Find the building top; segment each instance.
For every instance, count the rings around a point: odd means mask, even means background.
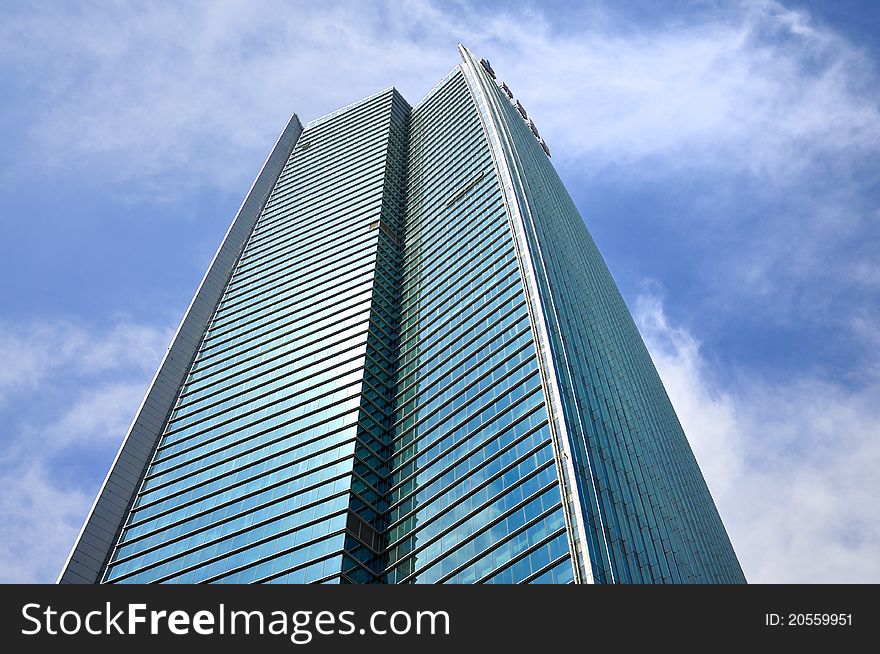
[[[312,128],[328,121],[361,105],[380,96],[390,92],[396,93],[403,99],[402,95],[397,91],[396,87],[390,86],[361,99],[344,106],[334,111],[309,121],[305,126],[306,129]]]

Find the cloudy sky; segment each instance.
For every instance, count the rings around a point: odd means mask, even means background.
[[[54,580],[177,323],[256,172],[292,111],[306,121],[393,84],[413,103],[458,62],[457,41],[488,60],[522,100],[553,150],[554,160],[634,313],[693,446],[750,582],[880,582],[880,50],[880,4],[872,2],[634,2],[527,3],[364,2],[4,3],[0,9],[0,224],[0,582]]]

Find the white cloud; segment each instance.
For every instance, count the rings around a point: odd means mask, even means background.
[[[502,73],[522,95],[547,134],[558,137],[558,153],[604,165],[629,164],[674,153],[679,166],[736,165],[763,175],[778,175],[804,165],[816,150],[877,149],[880,126],[876,88],[869,93],[862,83],[872,81],[873,65],[866,55],[832,32],[814,27],[805,14],[772,2],[749,2],[695,16],[695,21],[634,34],[611,28],[604,12],[575,14],[563,33],[549,20],[553,13],[527,9],[492,9],[430,3],[326,3],[319,7],[265,1],[254,3],[156,4],[146,8],[123,5],[82,10],[62,17],[41,13],[10,20],[0,31],[0,50],[8,60],[43,73],[38,91],[52,98],[36,122],[41,142],[39,161],[82,165],[78,156],[100,155],[122,175],[140,176],[182,171],[210,175],[213,182],[231,181],[214,156],[237,172],[236,157],[244,150],[265,149],[266,140],[282,128],[285,114],[295,109],[307,120],[393,83],[403,89],[413,103],[458,61],[454,43],[461,40],[477,52],[495,58]],[[699,152],[699,161],[679,155]]]
[[[0,377],[0,438],[4,452],[0,468],[0,516],[0,582],[53,582],[76,536],[100,484],[99,477],[71,481],[69,471],[88,464],[82,458],[92,456],[97,445],[105,453],[107,466],[124,434],[171,335],[171,331],[121,320],[101,332],[65,320],[13,326],[8,324],[0,325],[0,355],[5,364]]]
[[[880,161],[880,83],[871,57],[829,29],[814,24],[806,13],[768,0],[701,6],[681,20],[653,26],[625,23],[600,4],[561,19],[551,10],[417,2],[292,4],[268,1],[96,6],[64,14],[28,12],[0,23],[0,56],[27,76],[34,111],[25,130],[32,159],[8,168],[4,175],[75,169],[93,180],[131,182],[124,191],[155,200],[173,198],[194,186],[241,192],[292,110],[307,120],[394,83],[414,102],[457,62],[456,40],[491,58],[536,119],[566,177],[581,186],[596,179],[638,190],[648,184],[703,182],[702,192],[680,198],[677,220],[689,224],[693,238],[727,258],[708,280],[790,322],[844,312],[831,285],[847,282],[876,289],[872,250],[858,244],[880,243],[876,209],[873,172]],[[658,219],[646,205],[644,221]]]
[[[58,488],[49,470],[37,460],[19,462],[11,469],[2,468],[0,479],[3,491],[0,495],[0,515],[4,516],[0,530],[0,582],[5,583],[49,583],[54,581],[77,534],[93,499],[84,491]]]
[[[880,126],[876,87],[870,92],[858,87],[874,75],[873,64],[865,54],[830,32],[810,28],[804,15],[772,2],[745,4],[745,9],[650,33],[650,39],[584,27],[570,38],[553,38],[550,27],[509,23],[504,28],[528,56],[515,58],[504,66],[522,81],[522,91],[546,131],[559,138],[559,152],[594,166],[633,165],[663,157],[661,166],[639,166],[634,174],[665,176],[673,164],[677,175],[709,166],[730,171],[739,170],[775,180],[799,176],[816,156],[861,149],[877,151]]]
[[[65,374],[89,375],[121,369],[135,368],[148,369],[154,365],[156,353],[166,346],[169,340],[164,332],[147,326],[132,324],[128,321],[119,320],[105,333],[99,336],[89,332],[86,327],[66,321],[42,321],[19,325],[0,323],[0,361],[4,362],[0,370],[0,405],[12,394],[35,389],[48,377],[61,372]]]
[[[52,441],[54,447],[67,446],[81,441],[90,442],[98,441],[108,443],[108,447],[118,446],[134,415],[134,411],[144,396],[145,388],[143,378],[133,382],[120,381],[102,385],[96,388],[90,388],[74,400],[72,405],[59,420],[41,430],[44,436]]]
[[[876,479],[880,466],[880,380],[875,378],[857,390],[846,388],[830,380],[808,376],[797,377],[782,385],[769,383],[753,371],[744,372],[736,385],[722,388],[713,378],[712,369],[701,354],[699,341],[684,327],[669,324],[658,296],[644,294],[637,302],[635,316],[712,492],[749,582],[880,582],[880,491]]]
[[[42,80],[34,92],[50,98],[30,132],[37,151],[31,164],[59,168],[87,166],[117,180],[153,181],[155,194],[172,193],[188,183],[240,189],[294,110],[307,120],[385,87],[418,78],[415,87],[424,89],[455,63],[454,41],[442,50],[442,59],[403,35],[405,18],[396,19],[397,7],[383,19],[366,2],[293,6],[285,2],[213,2],[182,5],[175,3],[78,9],[70,15],[31,14],[0,27],[0,54]],[[417,15],[423,10],[414,4],[409,10]]]

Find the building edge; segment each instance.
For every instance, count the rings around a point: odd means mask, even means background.
[[[173,407],[178,393],[232,273],[264,207],[303,130],[303,126],[298,116],[293,114],[269,154],[234,218],[178,327],[157,371],[152,380],[57,579],[57,583],[98,583],[129,512],[132,503],[160,438],[164,424]]]
[[[551,343],[545,320],[547,313],[543,305],[526,230],[525,219],[520,208],[514,180],[516,173],[507,160],[503,145],[507,138],[494,118],[490,107],[492,99],[481,86],[480,77],[483,73],[474,55],[460,42],[458,48],[463,61],[462,67],[468,87],[476,104],[501,186],[527,301],[527,307],[534,335],[542,386],[544,390],[559,481],[563,496],[563,507],[576,583],[595,583],[587,535],[573,460],[556,372],[551,350]]]

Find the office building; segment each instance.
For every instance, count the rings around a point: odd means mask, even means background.
[[[702,475],[636,326],[578,211],[551,164],[550,151],[532,117],[486,61],[461,48],[462,61],[414,108],[393,88],[378,93],[305,125],[292,117],[235,218],[166,355],[61,575],[60,582],[297,583],[631,583],[744,582],[744,577]]]

